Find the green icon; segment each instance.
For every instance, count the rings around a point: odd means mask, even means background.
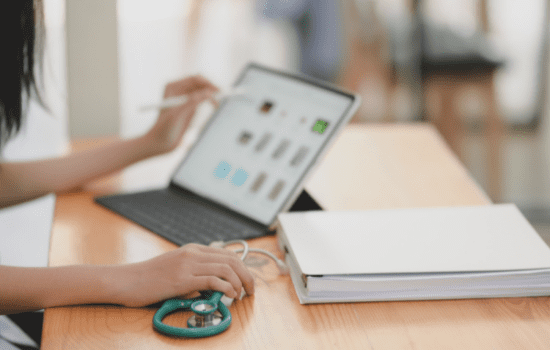
[[[313,126],[312,131],[317,132],[320,134],[322,134],[325,130],[328,124],[329,123],[322,120],[317,120],[316,124]]]

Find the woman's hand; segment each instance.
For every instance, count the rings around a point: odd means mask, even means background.
[[[176,148],[179,144],[195,112],[198,105],[207,99],[212,98],[213,94],[220,90],[202,76],[193,76],[168,84],[165,89],[164,98],[172,97],[182,95],[187,95],[189,99],[186,103],[180,106],[165,109],[161,110],[157,122],[145,136],[154,154],[160,154],[168,152]]]
[[[254,292],[254,282],[253,277],[237,254],[229,250],[205,246],[197,244],[189,244],[147,261],[133,264],[117,266],[118,272],[112,275],[113,283],[118,283],[117,293],[120,304],[130,307],[141,307],[171,298],[182,298],[194,292],[206,290],[213,290],[220,291],[230,298],[240,298],[242,287],[251,296]]]

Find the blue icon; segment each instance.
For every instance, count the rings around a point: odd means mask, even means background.
[[[221,161],[215,169],[214,172],[214,176],[219,179],[223,179],[224,178],[228,175],[231,170],[231,165],[224,161]]]
[[[244,184],[248,177],[248,173],[244,170],[245,169],[239,168],[232,177],[231,179],[231,183],[238,187]]]

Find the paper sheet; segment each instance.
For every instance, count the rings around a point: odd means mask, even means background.
[[[0,210],[0,264],[4,265],[28,267],[46,267],[48,264],[48,257],[52,224],[56,198],[54,194],[50,194],[40,198],[21,204]]]

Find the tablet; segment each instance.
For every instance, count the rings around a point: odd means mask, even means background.
[[[359,97],[327,83],[303,76],[279,71],[250,63],[243,71],[233,86],[243,94],[225,100],[212,117],[193,146],[172,177],[170,186],[176,186],[192,192],[201,197],[230,209],[263,225],[272,225],[279,212],[287,210],[300,193],[307,175],[311,172],[337,134],[347,123],[356,111],[360,103]]]

